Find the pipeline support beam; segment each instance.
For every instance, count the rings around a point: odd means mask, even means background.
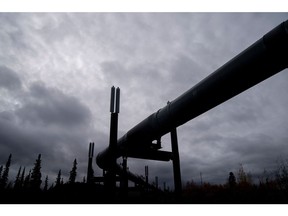
[[[111,93],[110,110],[111,113],[110,128],[109,147],[108,147],[112,154],[112,158],[110,162],[110,166],[112,167],[112,170],[115,170],[117,165],[117,158],[116,154],[117,148],[116,150],[117,145],[118,129],[118,116],[119,110],[120,94],[120,90],[121,89],[117,88],[115,93],[115,89],[114,85],[111,89]],[[116,187],[116,174],[114,171],[108,170],[105,176],[105,186],[107,190],[112,192],[115,191]]]
[[[177,130],[175,127],[171,132],[171,142],[173,158],[172,160],[173,164],[174,182],[174,188],[175,192],[178,197],[181,196],[182,188],[181,174],[180,165],[179,153],[178,146]]]
[[[94,143],[90,142],[92,143],[89,143],[89,147],[88,160],[87,177],[86,176],[87,182],[88,184],[93,183],[94,172],[93,170],[92,163],[94,152]]]

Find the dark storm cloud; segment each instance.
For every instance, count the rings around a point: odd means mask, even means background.
[[[18,90],[20,89],[22,85],[21,81],[18,76],[17,73],[10,69],[4,66],[1,66],[0,64],[0,88],[6,88],[8,90]]]
[[[16,113],[20,119],[33,125],[51,126],[55,125],[57,126],[66,128],[71,127],[79,127],[82,125],[88,124],[91,118],[91,114],[90,110],[81,103],[75,97],[67,96],[57,89],[48,88],[43,85],[43,83],[34,83],[30,88],[31,101],[18,110]]]
[[[57,89],[47,87],[42,83],[33,83],[30,87],[23,100],[24,102],[20,108],[12,111],[5,111],[0,113],[0,152],[1,163],[4,163],[4,159],[11,153],[13,154],[13,163],[17,169],[16,165],[21,166],[32,166],[38,153],[42,153],[43,166],[44,172],[56,175],[58,170],[62,168],[64,177],[68,175],[68,170],[72,163],[73,158],[77,158],[84,161],[86,157],[86,148],[89,142],[92,138],[91,118],[92,118],[90,110],[81,102],[76,98],[68,95]],[[101,133],[95,133],[98,134],[97,140],[101,140]],[[81,168],[79,174],[84,171],[82,163]]]

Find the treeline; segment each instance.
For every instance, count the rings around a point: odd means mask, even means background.
[[[40,191],[46,191],[53,188],[64,184],[63,178],[61,176],[61,168],[59,171],[56,179],[54,183],[48,188],[48,176],[46,175],[43,188],[41,188],[42,183],[41,162],[41,154],[39,154],[35,162],[32,170],[27,171],[25,167],[20,166],[18,172],[14,181],[9,181],[9,172],[12,158],[12,154],[10,154],[6,163],[5,166],[1,165],[0,168],[0,191],[10,190],[21,191],[19,190]],[[76,180],[77,172],[77,160],[75,159],[73,163],[72,169],[71,169],[68,182],[65,184],[74,184]],[[85,176],[83,180],[85,182]]]
[[[103,186],[92,184],[88,184],[84,176],[82,183],[76,181],[77,173],[77,160],[74,159],[71,170],[69,173],[69,179],[65,183],[60,169],[58,172],[56,179],[51,182],[49,187],[49,178],[47,174],[43,179],[41,171],[41,154],[39,154],[32,169],[27,171],[25,167],[20,166],[16,176],[14,180],[9,179],[9,174],[12,158],[12,154],[10,154],[5,165],[0,165],[0,204],[35,204],[39,203],[46,204],[50,204],[89,203],[105,203],[108,199],[103,199],[104,193]],[[96,190],[99,196],[95,198],[91,196]]]
[[[0,166],[0,204],[88,204],[103,203],[101,204],[112,203],[136,203],[144,203],[152,197],[146,198],[142,196],[146,191],[143,187],[138,187],[133,193],[137,193],[137,196],[130,199],[123,199],[123,192],[117,187],[114,195],[108,194],[103,184],[96,184],[91,181],[87,181],[87,179],[83,178],[82,182],[76,182],[77,172],[77,159],[74,160],[71,171],[69,173],[69,179],[65,183],[62,177],[61,169],[59,170],[56,178],[49,188],[48,183],[48,176],[46,176],[44,182],[42,182],[41,164],[41,154],[39,154],[32,169],[27,172],[25,167],[20,166],[14,181],[8,179],[12,157],[11,153],[5,165]],[[93,169],[91,168],[90,179],[94,178]],[[140,191],[140,197],[138,195]],[[155,199],[155,197],[151,198]]]
[[[269,172],[264,170],[262,175],[258,176],[258,181],[253,180],[251,173],[245,171],[242,164],[236,173],[231,172],[227,174],[227,181],[223,184],[211,184],[206,182],[196,183],[192,180],[183,185],[182,195],[175,197],[173,191],[168,190],[160,191],[148,191],[143,187],[139,187],[130,188],[124,197],[121,188],[116,188],[116,196],[110,196],[105,190],[105,186],[101,184],[94,184],[88,183],[84,177],[82,182],[76,182],[77,172],[77,162],[76,158],[73,162],[68,181],[64,182],[60,168],[56,178],[50,186],[48,185],[49,177],[45,175],[44,182],[42,182],[41,164],[41,154],[39,154],[32,169],[28,171],[25,167],[20,166],[15,179],[9,181],[9,171],[12,158],[11,153],[5,165],[0,166],[0,203],[28,204],[41,203],[61,204],[70,203],[81,203],[85,204],[92,203],[170,203],[185,203],[190,204],[201,203],[205,204],[212,203],[224,204],[233,203],[237,204],[245,203],[249,204],[266,203],[288,203],[288,160],[282,160],[278,162],[277,169]]]
[[[246,172],[240,163],[240,167],[236,173],[231,172],[227,175],[227,179],[226,183],[217,185],[204,182],[200,184],[196,184],[193,180],[187,182],[183,190],[183,203],[196,203],[241,204],[288,204],[288,160],[280,160],[275,171],[270,171],[264,170],[262,175],[258,176],[258,181],[253,180],[251,172]]]

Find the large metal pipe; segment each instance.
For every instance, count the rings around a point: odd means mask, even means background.
[[[159,139],[162,136],[179,126],[224,102],[244,91],[266,79],[283,70],[288,67],[288,19],[266,34],[260,39],[199,83],[164,107],[149,116],[130,130],[121,138],[117,141],[117,158],[123,155],[133,157],[133,155],[137,155],[149,157],[145,152],[149,153],[152,141]],[[111,154],[108,147],[98,154],[96,161],[99,167],[105,169],[109,169],[111,158]],[[154,154],[161,151],[153,150]],[[163,159],[169,160],[168,156]]]

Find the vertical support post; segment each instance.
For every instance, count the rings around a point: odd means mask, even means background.
[[[94,143],[89,143],[88,161],[87,176],[87,182],[88,184],[93,183],[94,172],[93,169],[92,164],[94,152]]]
[[[122,165],[123,169],[123,173],[121,177],[120,185],[123,197],[127,197],[128,195],[128,182],[127,167],[127,157],[123,157]]]
[[[148,175],[149,175],[148,166],[145,166],[145,176],[146,188],[147,192],[148,190],[148,178],[149,180]]]
[[[116,89],[116,99],[115,103],[116,101],[115,108],[115,113],[119,113],[120,111],[120,89],[118,86]]]
[[[118,132],[118,115],[120,108],[120,90],[118,87],[115,92],[115,88],[114,85],[111,89],[110,111],[111,112],[110,127],[109,148],[111,151],[113,155],[113,161],[111,161],[111,165],[112,171],[110,171],[106,173],[105,178],[105,186],[107,190],[113,193],[115,192],[116,188],[116,176],[115,172],[113,172],[116,168],[117,159],[116,156],[116,151],[115,149],[117,144]]]
[[[158,188],[158,176],[156,176],[155,179],[155,184],[157,190]]]
[[[181,174],[180,167],[180,163],[178,146],[177,131],[175,127],[171,132],[171,141],[172,149],[173,161],[172,159],[173,164],[174,182],[175,193],[177,197],[179,197],[181,196],[182,188]]]
[[[114,112],[115,102],[115,87],[113,86],[112,85],[111,90],[110,105],[110,112],[113,113]]]

